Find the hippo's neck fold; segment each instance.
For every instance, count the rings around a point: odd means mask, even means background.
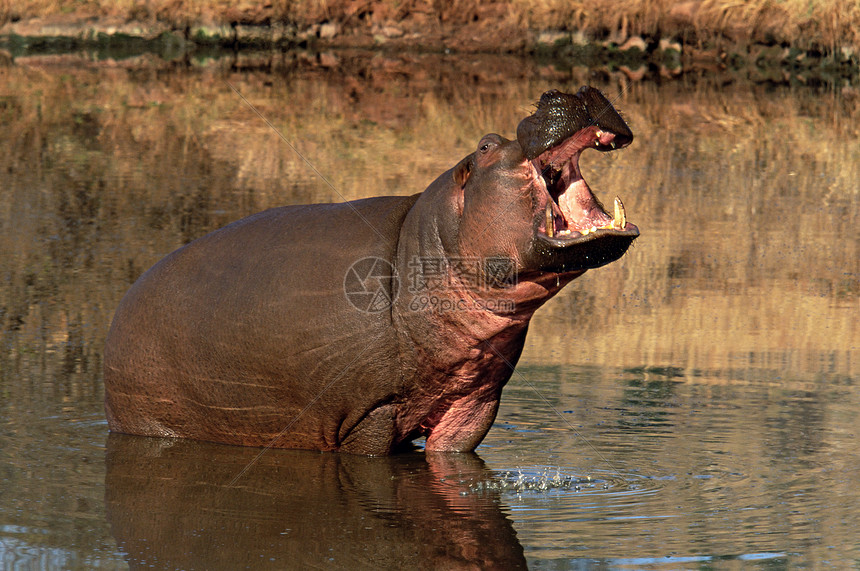
[[[403,222],[398,242],[395,263],[401,283],[399,295],[392,308],[392,318],[403,342],[405,353],[419,351],[428,355],[430,360],[418,360],[443,374],[451,374],[466,362],[479,357],[487,349],[481,345],[494,339],[505,339],[526,326],[534,308],[525,313],[519,310],[511,291],[488,284],[483,274],[484,259],[477,255],[462,256],[457,248],[461,199],[449,170],[439,177],[418,199]]]
[[[423,358],[405,360],[419,363],[444,375],[458,375],[457,371],[463,371],[463,381],[471,380],[468,363],[490,357],[509,361],[513,366],[522,348],[522,337],[534,312],[583,271],[565,273],[539,272],[519,273],[518,260],[495,259],[493,253],[472,252],[464,256],[459,247],[461,227],[462,191],[455,183],[451,170],[435,180],[419,197],[403,222],[398,240],[395,264],[400,281],[400,294],[392,307],[392,318],[403,345],[402,352],[406,355],[419,351]],[[493,263],[510,266],[494,274]]]
[[[400,232],[395,263],[401,283],[399,294],[392,308],[392,320],[397,332],[403,379],[421,379],[418,391],[400,411],[398,422],[400,438],[406,440],[418,435],[427,436],[427,448],[445,450],[472,449],[492,423],[503,387],[510,378],[522,351],[529,321],[535,310],[574,277],[559,279],[555,274],[499,283],[489,283],[482,272],[485,260],[476,255],[461,256],[458,248],[459,216],[457,196],[450,173],[446,173],[425,191],[407,215]],[[470,433],[476,441],[461,439]]]

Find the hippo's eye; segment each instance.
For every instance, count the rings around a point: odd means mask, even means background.
[[[497,135],[493,134],[483,136],[478,145],[478,150],[481,154],[485,154],[489,151],[498,147],[502,142],[501,138]]]

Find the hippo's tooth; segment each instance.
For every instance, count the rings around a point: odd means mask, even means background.
[[[616,148],[616,144],[614,140],[610,142],[610,145],[613,150]]]
[[[626,216],[626,212],[620,198],[616,196],[614,203],[614,211],[613,226],[617,229],[624,229],[627,223]]]
[[[548,237],[554,237],[554,224],[552,206],[552,200],[547,203],[545,214],[546,218],[546,233]]]

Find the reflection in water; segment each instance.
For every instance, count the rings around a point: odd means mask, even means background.
[[[855,384],[810,385],[788,379],[781,385],[747,381],[734,376],[680,381],[674,371],[626,371],[580,366],[520,367],[507,388],[497,423],[478,452],[492,464],[508,467],[526,459],[531,466],[576,466],[579,473],[605,483],[606,487],[503,493],[502,500],[512,505],[515,528],[530,560],[544,563],[586,559],[651,568],[677,568],[678,558],[695,555],[702,561],[758,558],[796,566],[855,559],[860,549],[855,530],[860,523],[860,502],[853,488],[860,459],[855,427],[860,424],[860,399]]]
[[[442,553],[440,544],[420,545],[418,531],[429,525],[453,547],[454,562],[473,561],[474,542],[509,536],[535,566],[601,565],[678,568],[733,557],[785,564],[847,566],[860,557],[856,534],[860,501],[857,488],[860,273],[860,155],[857,92],[808,87],[722,86],[704,76],[664,84],[627,82],[624,75],[503,58],[375,57],[344,53],[319,56],[291,54],[182,65],[140,61],[97,64],[73,58],[20,60],[0,70],[0,125],[5,137],[0,163],[0,470],[11,494],[0,495],[0,560],[13,565],[70,568],[117,567],[123,561],[104,520],[102,450],[106,430],[102,415],[101,350],[113,310],[129,285],[161,256],[212,229],[269,206],[417,192],[467,153],[486,131],[510,136],[543,90],[593,84],[613,96],[637,136],[629,150],[582,157],[586,177],[604,203],[619,195],[642,235],[624,260],[581,277],[535,315],[521,365],[503,396],[497,423],[478,452],[490,469],[466,467],[481,482],[508,472],[537,480],[555,472],[609,483],[608,488],[499,491],[492,504],[433,479],[440,467],[415,456],[394,464],[322,457],[304,468],[342,503],[319,497],[335,532],[369,541],[391,560],[412,555],[363,534],[365,524],[387,532],[430,558]],[[208,463],[182,444],[170,449],[155,441],[133,452],[111,444],[107,495],[113,530],[132,558],[177,557],[199,549],[193,525],[222,526],[268,558],[268,548],[247,530],[258,529],[279,540],[288,520],[266,500],[294,502],[276,474],[304,481],[284,456],[265,454],[255,488],[227,487],[236,461],[247,453],[224,448]],[[148,521],[126,517],[136,496],[160,498],[156,479],[128,486],[136,470],[152,469],[171,461],[172,484],[204,506],[221,497],[228,502],[185,521],[181,512]],[[227,81],[252,102],[332,183],[326,185],[234,94]],[[133,539],[172,529],[178,534],[160,547]],[[310,543],[329,528],[290,523]],[[293,548],[290,540],[267,543],[278,557]],[[357,549],[337,552],[351,562],[372,556]],[[190,506],[180,493],[162,505]],[[499,546],[486,557],[517,557]]]
[[[620,194],[643,236],[622,262],[586,275],[535,316],[530,344],[566,362],[708,370],[757,369],[802,371],[805,376],[856,374],[856,322],[852,314],[860,298],[860,242],[857,205],[860,156],[856,123],[858,100],[825,91],[775,92],[753,87],[718,92],[706,83],[689,85],[626,84],[620,77],[596,78],[579,69],[566,74],[536,69],[523,80],[491,81],[506,69],[506,60],[489,59],[473,74],[464,74],[465,62],[451,62],[429,77],[416,60],[343,57],[338,68],[290,58],[268,62],[267,72],[213,67],[199,71],[16,67],[3,70],[7,83],[2,119],[9,150],[0,160],[0,171],[8,174],[2,197],[3,250],[12,253],[3,287],[3,360],[14,360],[20,351],[60,348],[69,355],[64,367],[99,366],[102,341],[113,310],[127,285],[164,254],[214,228],[266,207],[292,203],[337,201],[371,195],[415,193],[473,149],[480,136],[492,130],[510,135],[539,93],[550,84],[568,90],[590,81],[617,97],[638,138],[628,150],[607,155],[585,153],[583,169],[604,202]],[[332,182],[329,187],[236,95],[229,81]],[[570,344],[571,326],[590,332]]]
[[[488,478],[489,473],[475,454],[414,454],[389,458],[373,458],[343,454],[271,450],[260,456],[258,450],[179,440],[161,440],[112,434],[107,441],[106,509],[111,530],[132,569],[153,567],[188,569],[294,568],[393,569],[526,568],[523,552],[509,520],[503,514],[495,496],[464,493],[472,481]]]

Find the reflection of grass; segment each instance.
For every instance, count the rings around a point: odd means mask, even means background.
[[[732,0],[626,0],[615,2],[592,0],[509,0],[488,10],[476,0],[450,2],[383,0],[360,4],[346,0],[329,0],[322,2],[298,2],[294,0],[277,0],[267,3],[237,3],[225,0],[153,0],[143,3],[132,1],[83,0],[74,2],[55,0],[25,0],[13,2],[0,2],[0,24],[10,20],[73,12],[81,16],[160,22],[179,30],[198,25],[258,24],[276,22],[306,27],[314,23],[331,22],[357,27],[363,22],[415,20],[473,28],[482,24],[481,18],[490,18],[496,27],[581,31],[595,39],[622,38],[634,33],[653,38],[668,37],[694,43],[723,41],[789,44],[806,49],[837,51],[844,47],[860,48],[860,5],[854,0],[831,0],[819,2],[804,0],[755,0],[740,2]]]
[[[70,321],[78,324],[86,364],[97,366],[105,331],[121,294],[140,273],[173,248],[243,215],[276,205],[417,192],[466,154],[486,131],[510,135],[547,82],[536,70],[525,80],[462,82],[462,73],[441,73],[452,80],[427,81],[419,63],[409,61],[407,74],[390,62],[373,60],[331,75],[302,74],[293,69],[264,73],[91,70],[67,68],[67,79],[21,66],[4,70],[2,126],[7,152],[0,156],[0,172],[11,173],[0,192],[0,248],[6,254],[0,286],[1,361],[17,358],[23,346],[52,347],[69,339]],[[623,261],[585,276],[537,314],[529,346],[564,361],[694,368],[729,367],[752,352],[785,360],[796,370],[812,370],[811,356],[834,351],[838,372],[852,370],[845,356],[858,338],[852,313],[858,302],[857,184],[860,179],[857,100],[830,93],[768,91],[739,87],[722,93],[702,83],[679,91],[679,85],[635,84],[618,103],[638,137],[630,149],[610,155],[586,154],[582,165],[591,185],[606,203],[619,193],[643,235]],[[337,192],[327,186],[224,84],[225,76],[331,181]],[[574,90],[585,80],[574,77],[558,87]]]

